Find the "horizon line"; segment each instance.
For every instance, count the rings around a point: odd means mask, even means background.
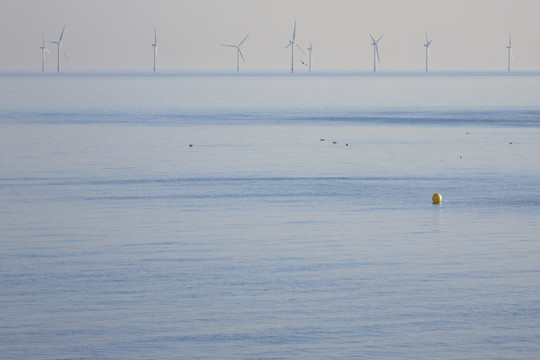
[[[540,76],[540,69],[513,70],[509,73],[506,69],[496,70],[456,69],[432,70],[426,73],[424,69],[392,70],[381,70],[374,74],[372,70],[364,69],[345,69],[341,70],[327,69],[316,70],[310,72],[303,69],[291,74],[290,69],[286,70],[282,69],[245,69],[240,72],[233,71],[229,69],[164,69],[155,73],[146,69],[65,69],[60,73],[51,70],[44,72],[33,69],[0,69],[0,77],[32,76],[42,77],[83,76],[109,76],[113,75],[126,76],[172,77],[191,76],[230,76],[245,77],[266,75],[270,76],[305,77],[336,76],[368,76],[372,77],[420,75],[424,77],[451,76],[461,75],[468,76]]]

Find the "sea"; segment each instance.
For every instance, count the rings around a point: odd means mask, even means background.
[[[187,72],[112,72],[0,73],[0,359],[538,359],[540,355],[540,73],[536,72],[398,72],[373,74],[365,72],[245,72]],[[434,193],[442,194],[442,203],[432,204]]]

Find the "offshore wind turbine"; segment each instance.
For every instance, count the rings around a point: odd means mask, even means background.
[[[41,52],[42,68],[42,72],[44,72],[45,66],[44,57],[45,59],[45,54],[47,54],[51,52],[46,48],[45,44],[44,35],[43,36],[43,40],[41,48],[40,46]]]
[[[307,50],[309,51],[309,72],[311,72],[312,68],[312,43],[310,40],[310,44]]]
[[[153,60],[154,58],[153,66],[153,72],[155,73],[157,69],[156,64],[157,57],[158,55],[158,51],[157,46],[158,48],[157,37],[156,28],[154,25],[154,43],[150,45],[153,47]]]
[[[236,48],[237,62],[237,72],[239,72],[239,58],[242,57],[242,59],[244,62],[245,64],[245,58],[244,58],[240,48],[245,41],[249,35],[249,33],[248,33],[241,42],[237,45],[221,44],[221,46]]]
[[[61,47],[63,51],[63,49],[62,40],[65,29],[65,24],[60,35],[58,41],[51,41],[51,43],[53,43],[57,45],[57,72],[60,72],[60,51]],[[64,50],[64,54],[67,58],[67,56]]]
[[[428,35],[426,32],[426,44],[424,44],[424,45],[426,49],[426,66],[425,71],[428,72],[429,70],[428,66],[429,66],[431,58],[430,47],[432,40],[429,40]]]
[[[297,44],[295,40],[296,28],[296,20],[294,23],[293,37],[292,40],[289,40],[289,44],[283,48],[286,48],[291,47],[291,73],[294,73],[294,49],[295,45],[299,49],[305,54],[304,50]]]
[[[509,42],[507,47],[506,47],[508,50],[508,72],[512,71],[511,70],[511,56],[512,52],[511,39],[511,35],[509,32]]]
[[[372,44],[374,47],[374,64],[373,71],[376,72],[376,67],[377,59],[379,63],[380,62],[380,58],[378,48],[378,44],[381,39],[383,35],[381,35],[376,41],[374,38],[370,33],[370,36],[372,40]]]

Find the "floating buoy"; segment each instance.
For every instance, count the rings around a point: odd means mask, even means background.
[[[442,200],[442,198],[441,194],[437,193],[435,193],[432,197],[433,204],[440,204]]]

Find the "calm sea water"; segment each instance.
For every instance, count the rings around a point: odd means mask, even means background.
[[[140,74],[72,74],[52,75],[0,74],[0,358],[5,359],[461,359],[537,359],[540,349],[540,75],[499,76],[446,74],[425,76],[410,74],[297,76],[204,74],[144,76]],[[437,191],[443,195],[442,205],[432,205],[430,196]]]

